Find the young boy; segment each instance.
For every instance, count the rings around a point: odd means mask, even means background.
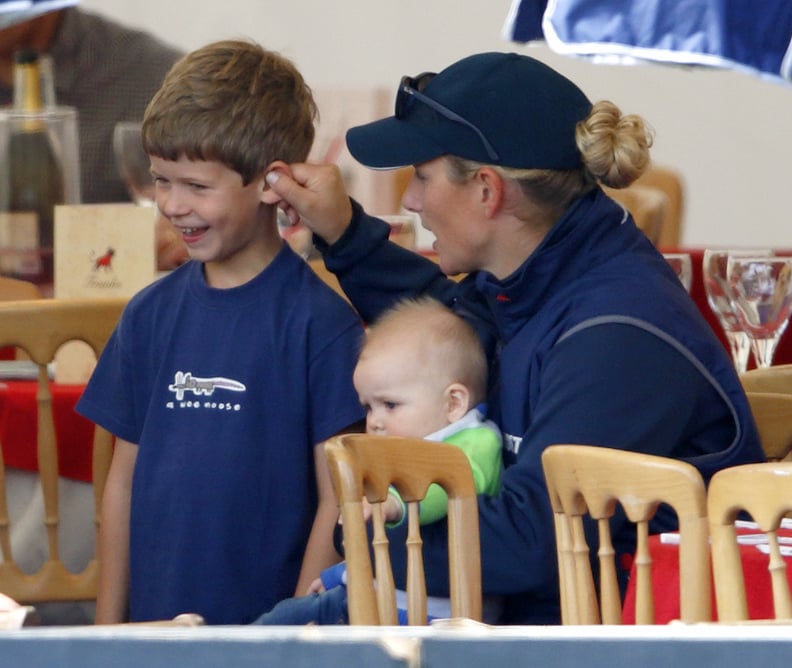
[[[118,436],[103,503],[100,542],[100,583],[96,619],[100,623],[168,618],[185,611],[201,614],[208,623],[238,624],[253,621],[265,600],[270,605],[307,588],[323,568],[337,560],[331,539],[337,513],[321,442],[363,419],[351,379],[362,331],[358,316],[281,241],[276,224],[276,201],[264,178],[274,161],[304,161],[312,142],[316,109],[309,89],[291,62],[250,42],[226,41],[200,48],[175,64],[145,111],[142,142],[150,157],[158,207],[184,239],[192,260],[136,295],[126,309],[79,404],[78,411]]]
[[[498,492],[502,457],[500,432],[494,424],[482,418],[487,379],[487,365],[480,341],[473,329],[449,309],[430,297],[399,302],[369,327],[354,374],[354,384],[366,413],[367,433],[404,436],[451,443],[461,448],[470,460],[477,493],[491,495]],[[312,594],[282,602],[256,621],[260,624],[347,623],[346,575],[343,563],[328,569],[310,586]],[[448,498],[440,487],[433,485],[420,505],[420,521],[423,525],[446,516]],[[394,489],[383,506],[384,518],[393,524],[403,521],[404,507]],[[429,618],[450,616],[449,599],[430,597],[428,606]],[[485,616],[494,620],[497,600],[485,600]],[[406,624],[406,611],[399,609],[400,621]]]

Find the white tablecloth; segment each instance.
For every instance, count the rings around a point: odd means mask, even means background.
[[[6,469],[6,480],[11,528],[11,543],[15,561],[25,573],[35,573],[46,560],[48,550],[46,532],[43,522],[44,512],[44,501],[37,473],[15,469]],[[92,484],[61,478],[59,484],[59,503],[60,511],[59,546],[61,559],[66,567],[75,572],[83,570],[94,554],[95,546],[94,508]],[[60,603],[56,604],[39,604],[35,606],[45,624],[91,624],[93,620],[95,605],[91,603]]]

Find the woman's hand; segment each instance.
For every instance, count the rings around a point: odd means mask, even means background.
[[[302,163],[287,165],[281,162],[275,162],[271,166],[266,178],[268,184],[281,199],[279,206],[284,210],[293,225],[301,221],[314,233],[331,245],[341,237],[350,223],[352,215],[352,207],[340,171],[335,164],[312,164]]]

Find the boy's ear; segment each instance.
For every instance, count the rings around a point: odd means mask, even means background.
[[[276,205],[281,201],[281,197],[274,192],[268,185],[263,174],[259,179],[259,198],[262,203],[269,205]]]
[[[449,423],[455,422],[463,417],[469,411],[470,397],[470,393],[468,388],[461,383],[456,382],[449,385],[446,389],[448,419]]]
[[[257,178],[257,182],[260,188],[260,201],[265,204],[272,205],[277,204],[281,202],[281,197],[274,192],[266,181],[266,176],[272,171],[278,171],[291,176],[291,171],[286,163],[280,160],[276,160],[269,164],[266,168]]]

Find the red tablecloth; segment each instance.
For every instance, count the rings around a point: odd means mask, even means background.
[[[678,545],[662,543],[659,536],[650,536],[649,546],[652,563],[652,584],[655,609],[655,624],[665,624],[680,617]],[[740,550],[742,559],[748,609],[749,619],[772,619],[774,615],[769,571],[767,570],[768,556],[752,545],[741,545]],[[623,608],[623,623],[628,624],[635,624],[635,570],[633,566]],[[713,584],[713,596],[712,605],[713,617],[717,618]],[[781,530],[778,535],[791,536],[792,532]],[[788,576],[792,564],[788,564]]]
[[[9,380],[0,382],[0,440],[6,467],[37,471],[36,434],[37,413],[36,396],[36,381]],[[64,385],[53,383],[51,387],[53,411],[59,455],[59,467],[61,476],[91,482],[92,445],[94,428],[93,424],[75,412],[74,407],[83,390],[83,385]]]

